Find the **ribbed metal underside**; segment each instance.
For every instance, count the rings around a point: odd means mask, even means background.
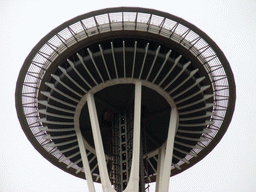
[[[32,50],[24,62],[18,77],[15,96],[17,114],[23,130],[27,137],[36,149],[48,160],[56,166],[69,173],[81,178],[85,178],[84,170],[78,145],[77,137],[81,138],[74,129],[80,127],[84,140],[93,180],[101,183],[95,152],[87,106],[83,99],[92,94],[95,100],[99,122],[104,144],[108,168],[110,170],[113,152],[117,153],[109,144],[113,144],[109,137],[118,136],[114,130],[119,126],[104,117],[111,117],[118,118],[118,114],[126,113],[131,115],[134,103],[134,83],[140,81],[142,88],[141,135],[143,156],[139,165],[145,168],[145,182],[153,182],[157,180],[158,147],[163,148],[166,140],[171,109],[178,109],[179,125],[176,133],[171,170],[172,176],[182,172],[200,161],[214,148],[224,135],[232,118],[236,97],[236,91],[234,77],[228,61],[223,53],[213,40],[198,28],[184,20],[170,14],[151,9],[128,7],[119,7],[100,10],[84,14],[70,20],[57,27],[44,37]]]
[[[128,79],[135,79],[149,82],[156,85],[167,93],[174,101],[177,107],[179,114],[179,126],[176,133],[172,163],[174,168],[180,169],[179,162],[188,163],[190,162],[184,158],[188,155],[193,157],[198,156],[194,150],[204,148],[197,143],[207,140],[206,134],[212,131],[206,128],[214,122],[211,120],[213,107],[213,91],[210,84],[205,79],[208,73],[197,68],[197,64],[190,61],[178,52],[158,43],[142,39],[126,38],[117,38],[96,43],[88,47],[84,47],[68,57],[67,60],[60,64],[56,71],[51,71],[51,76],[45,75],[49,79],[43,79],[46,83],[47,87],[41,86],[40,98],[46,98],[38,102],[42,105],[39,106],[40,120],[44,127],[40,128],[49,134],[43,138],[53,141],[49,145],[58,149],[52,154],[63,154],[60,161],[68,159],[72,162],[70,166],[76,165],[81,168],[76,172],[81,171],[83,167],[74,128],[74,115],[76,107],[82,96],[92,89],[92,88],[113,80],[120,79],[119,85],[111,86],[100,91],[95,94],[96,104],[102,133],[105,152],[110,159],[111,155],[111,147],[107,146],[109,138],[103,135],[111,135],[106,127],[112,125],[107,125],[101,118],[108,109],[116,113],[123,111],[133,105],[133,97],[134,85],[123,83]],[[149,179],[145,182],[150,182],[150,176],[154,176],[157,169],[157,160],[158,156],[155,152],[166,140],[170,114],[170,107],[164,98],[157,93],[156,91],[143,86],[142,97],[142,106],[144,110],[142,117],[143,124],[142,129],[143,136],[142,140],[144,157],[145,175]],[[91,128],[86,104],[80,117],[80,128],[86,141],[93,147]],[[87,151],[91,169],[95,175],[98,175],[97,162],[93,149]]]

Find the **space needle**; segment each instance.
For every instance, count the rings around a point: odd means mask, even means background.
[[[87,13],[74,18],[60,25],[49,33],[34,47],[25,60],[18,77],[15,96],[17,113],[21,126],[28,139],[39,153],[50,162],[64,171],[76,176],[87,180],[89,192],[95,192],[94,182],[101,183],[104,192],[140,192],[149,191],[149,183],[156,182],[156,192],[168,192],[170,177],[180,173],[197,163],[213,150],[225,133],[232,118],[236,97],[235,81],[229,63],[221,50],[209,36],[192,24],[171,14],[151,9],[130,7],[119,7],[99,10]]]

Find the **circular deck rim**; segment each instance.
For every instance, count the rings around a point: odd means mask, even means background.
[[[90,12],[76,17],[62,24],[54,29],[43,38],[39,42],[32,50],[29,54],[25,60],[23,65],[20,71],[18,79],[16,85],[16,90],[15,97],[17,113],[19,120],[23,130],[27,137],[35,148],[38,151],[47,159],[53,164],[65,171],[79,177],[84,178],[84,174],[80,173],[76,175],[74,170],[70,169],[66,169],[66,163],[59,163],[57,159],[45,150],[35,137],[30,128],[26,119],[23,109],[22,96],[23,84],[28,70],[34,57],[47,42],[54,36],[64,29],[71,25],[87,18],[108,13],[125,12],[134,12],[154,15],[169,19],[174,21],[186,27],[194,32],[200,36],[210,47],[215,53],[225,71],[227,77],[228,83],[228,89],[229,93],[228,98],[228,102],[225,117],[217,134],[207,147],[207,150],[198,154],[197,158],[191,159],[190,164],[182,164],[182,171],[186,170],[187,168],[191,167],[205,157],[209,153],[211,152],[221,139],[225,133],[231,121],[235,106],[236,94],[236,90],[234,78],[233,74],[228,61],[222,51],[210,37],[198,28],[192,24],[180,18],[170,14],[152,9],[133,7],[119,7],[115,8],[108,8]],[[180,173],[177,169],[171,174],[174,175]]]

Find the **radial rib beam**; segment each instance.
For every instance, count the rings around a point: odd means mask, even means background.
[[[134,54],[133,59],[132,72],[132,79],[134,76],[134,71],[136,58],[137,46],[137,41],[135,41],[134,48]]]
[[[191,78],[194,76],[199,69],[194,69],[196,70],[191,71],[189,76],[181,82],[174,88],[168,93],[171,94],[179,88],[184,84]]]
[[[56,144],[52,142],[46,145],[49,147],[56,147],[65,145],[70,144],[78,141],[76,140],[78,139],[75,139],[68,141]]]
[[[68,148],[64,150],[60,150],[62,151],[58,150],[52,153],[52,155],[61,154],[62,153],[63,154],[64,153],[78,148],[78,145],[75,145],[75,146]]]
[[[151,67],[146,78],[147,81],[152,71],[154,66],[159,53],[161,46],[159,45],[156,51],[156,53],[153,61],[151,65]]]
[[[41,114],[44,114],[48,116],[60,118],[67,119],[72,119],[75,117],[71,116],[59,115],[55,113],[50,113],[45,110],[47,109],[40,109],[37,111]]]
[[[144,67],[147,55],[149,46],[149,43],[147,43],[145,50],[144,58],[143,61],[140,73],[139,75],[139,79],[141,79],[141,77]]]
[[[42,94],[47,97],[56,101],[67,106],[74,108],[76,108],[76,106],[69,103],[56,98],[52,96],[51,95],[49,92],[41,91],[41,95]]]
[[[62,162],[68,159],[70,160],[72,158],[80,154],[80,151],[77,152],[67,157],[63,156],[60,160],[59,158],[59,162]]]
[[[64,132],[70,131],[74,131],[74,128],[62,128],[50,129],[46,126],[45,126],[41,128],[38,129],[42,131],[53,132],[63,132],[66,131]]]
[[[86,83],[88,87],[92,88],[92,87],[84,78],[79,72],[74,65],[74,63],[68,59],[67,60],[67,61],[70,65],[72,68],[81,79]]]
[[[194,120],[206,118],[211,116],[215,114],[215,113],[210,112],[206,112],[206,114],[204,115],[191,117],[183,118],[178,119],[181,121],[185,121]]]
[[[179,110],[190,107],[191,106],[195,105],[201,102],[205,101],[210,98],[214,96],[211,94],[207,94],[206,96],[205,94],[203,98],[192,103],[189,103],[189,104],[178,107],[178,111]]]
[[[152,82],[153,83],[154,83],[161,72],[165,65],[170,55],[172,50],[169,50],[169,51],[166,55],[165,59],[161,67],[158,71],[158,72]]]
[[[95,80],[93,76],[88,69],[85,64],[83,60],[82,56],[77,53],[78,54],[76,54],[83,66],[89,75],[96,85],[98,85],[97,81]]]
[[[204,77],[203,77],[196,79],[196,82],[192,85],[178,94],[172,97],[174,99],[175,99],[188,91],[197,85],[206,78]]]
[[[176,58],[174,63],[170,70],[168,72],[159,84],[160,87],[161,85],[171,73],[175,67],[178,63],[182,56],[181,54],[178,58]]]
[[[111,79],[111,77],[108,69],[104,55],[103,50],[100,44],[99,43],[99,47],[102,58],[104,65],[108,75],[109,79],[110,81]]]
[[[82,95],[77,92],[61,81],[59,76],[52,74],[51,75],[56,81],[62,85],[68,90],[77,95],[80,97],[82,97]]]
[[[103,83],[104,81],[104,80],[97,66],[93,57],[93,55],[89,48],[87,48],[87,50],[93,63],[96,70],[102,81]]]
[[[115,70],[116,74],[116,78],[118,78],[118,75],[116,62],[115,58],[114,49],[113,42],[111,42],[111,48],[112,54],[114,65]]]
[[[165,90],[179,78],[177,77],[181,77],[180,76],[187,68],[190,64],[191,63],[189,60],[189,62],[185,64],[180,72],[175,76],[173,80],[164,87]]]
[[[58,93],[63,96],[77,103],[80,101],[72,97],[67,94],[65,94],[65,93],[61,91],[56,88],[55,88],[54,84],[46,82],[45,84],[50,88]]]
[[[47,135],[42,138],[44,139],[60,139],[72,137],[76,136],[76,135],[74,132],[73,134],[69,134],[65,135],[55,136]]]
[[[196,134],[211,133],[212,131],[208,129],[205,129],[202,131],[186,130],[184,130],[178,129],[177,132],[181,133]]]
[[[192,94],[187,97],[186,97],[183,99],[177,101],[176,104],[178,104],[190,99],[203,92],[211,86],[209,85],[205,85],[207,86],[202,86],[199,91],[195,92],[197,93]]]
[[[85,93],[87,93],[87,91],[81,86],[67,73],[66,69],[62,68],[64,67],[59,66],[58,67],[67,78],[75,85],[81,90]]]
[[[188,111],[180,112],[179,115],[185,115],[193,113],[207,109],[214,106],[214,104],[212,103],[205,103],[207,104],[203,107],[195,109]]]

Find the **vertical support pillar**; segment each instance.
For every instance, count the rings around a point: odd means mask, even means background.
[[[173,152],[174,142],[176,131],[178,124],[178,113],[177,108],[172,108],[171,112],[171,116],[169,126],[168,134],[166,144],[166,148],[161,149],[159,154],[161,158],[160,159],[160,166],[157,167],[161,169],[159,170],[158,171],[158,175],[159,174],[156,186],[156,192],[160,192],[158,191],[164,192],[168,192],[169,186],[169,182],[171,171],[172,160]]]
[[[139,188],[139,175],[140,167],[139,169],[140,159],[140,142],[141,136],[140,138],[141,132],[141,105],[142,87],[142,83],[139,81],[135,83],[135,89],[134,108],[134,121],[133,140],[133,150],[132,163],[130,175],[129,182],[124,192],[138,192]]]
[[[161,177],[160,170],[163,170],[163,166],[165,157],[165,153],[166,145],[165,143],[163,146],[159,148],[158,158],[157,167],[156,183],[156,186],[155,191],[158,192],[160,191],[160,185]]]
[[[92,129],[93,137],[95,148],[100,175],[103,192],[113,192],[116,191],[112,188],[108,173],[105,155],[103,145],[100,129],[99,124],[96,108],[94,98],[92,94],[93,93],[87,93],[87,100],[89,113],[91,124]]]
[[[88,159],[86,152],[85,144],[84,143],[82,134],[80,129],[79,120],[79,116],[75,116],[74,121],[74,127],[77,137],[79,148],[82,160],[84,170],[85,174],[85,177],[87,181],[89,192],[95,192],[95,188],[94,186],[92,177],[89,164]],[[76,112],[77,113],[78,109],[80,112],[83,106],[81,105],[77,107]]]

